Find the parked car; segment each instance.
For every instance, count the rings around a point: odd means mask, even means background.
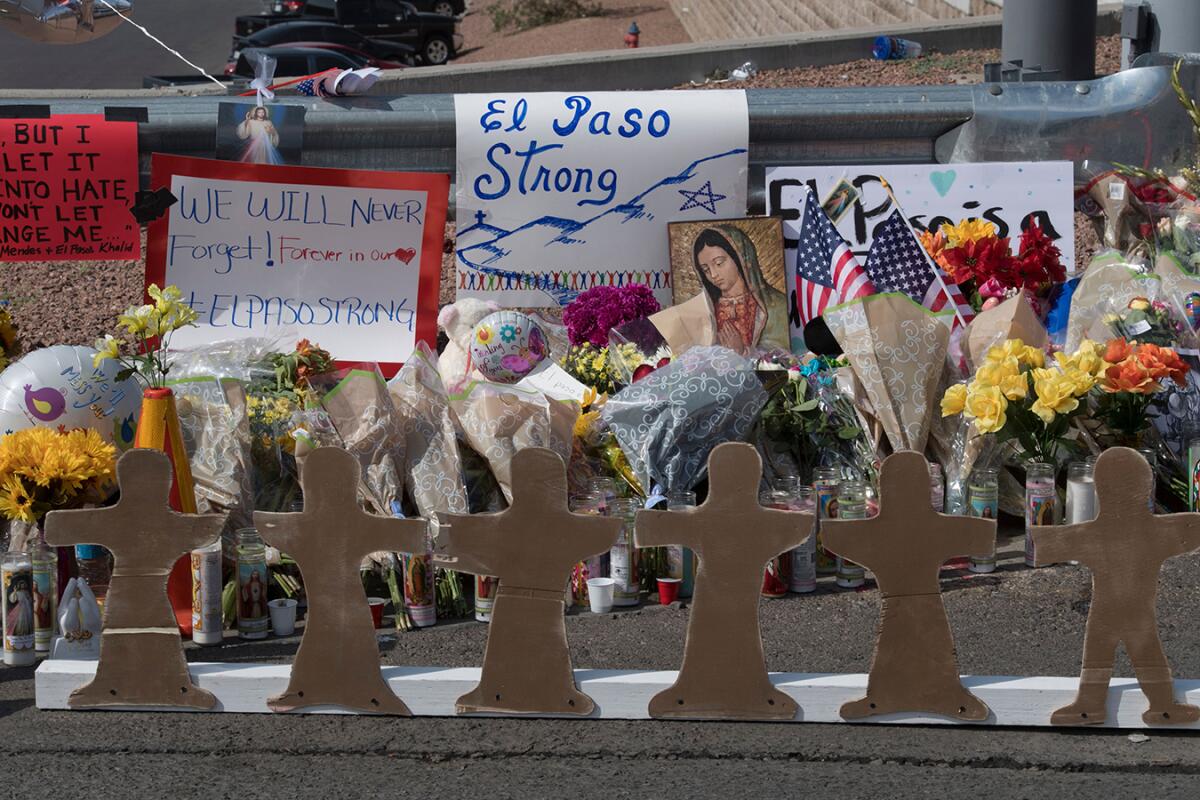
[[[356,32],[333,23],[303,22],[278,23],[247,37],[235,37],[225,71],[226,76],[234,74],[240,53],[247,48],[261,48],[283,46],[324,49],[343,53],[365,59],[368,65],[386,69],[402,68],[414,64],[417,57],[412,46],[390,41],[369,39]]]
[[[332,18],[336,16],[335,8],[338,0],[288,0],[273,0],[270,4],[270,13],[274,14],[313,17],[327,17]],[[466,0],[409,0],[418,11],[449,16],[463,16],[466,12]]]
[[[260,52],[276,59],[275,78],[296,77],[309,75],[331,69],[358,69],[369,65],[365,59],[340,52],[325,49],[281,46],[282,47],[251,48],[241,51],[231,75],[254,78],[255,54]]]
[[[371,39],[381,39],[412,46],[425,64],[443,65],[461,49],[463,41],[455,19],[439,14],[419,12],[412,3],[401,0],[335,0],[308,0],[299,19],[315,21],[331,21]],[[276,23],[298,21],[295,15],[260,14],[238,16],[235,22],[235,36],[248,37]]]

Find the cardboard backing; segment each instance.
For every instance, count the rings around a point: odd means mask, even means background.
[[[359,573],[363,558],[375,551],[426,552],[428,538],[426,520],[387,518],[365,513],[356,501],[361,469],[355,457],[340,448],[324,447],[313,450],[307,457],[301,475],[304,503],[303,513],[254,513],[255,523],[263,539],[295,559],[301,571],[309,601],[304,633],[285,692],[268,700],[270,709],[281,712],[319,705],[333,705],[370,712],[410,715],[407,706],[389,689],[380,672],[379,650],[371,613]]]
[[[648,708],[654,718],[692,718],[754,720],[785,720],[794,718],[799,708],[794,700],[772,686],[766,669],[758,620],[758,606],[765,562],[780,553],[798,546],[812,533],[813,514],[762,508],[757,499],[762,470],[761,459],[752,445],[731,442],[717,445],[708,458],[709,494],[702,506],[686,511],[639,511],[635,534],[637,547],[681,545],[691,548],[699,560],[682,665],[675,685],[653,697]]]
[[[609,550],[620,532],[621,519],[570,513],[565,463],[557,453],[543,448],[518,449],[511,461],[513,498],[510,507],[501,512],[439,517],[434,554],[454,559],[456,569],[476,574],[498,576],[500,581],[492,614],[479,687],[457,699],[457,713],[483,712],[590,715],[595,707],[591,698],[576,689],[567,643],[564,619],[566,586],[572,567],[586,558]]]
[[[966,349],[970,364],[974,369],[984,362],[987,350],[1007,339],[1018,338],[1028,345],[1041,349],[1045,349],[1049,338],[1045,328],[1023,291],[988,310],[981,311],[966,327]]]
[[[941,596],[938,576],[941,565],[952,557],[991,551],[995,543],[996,521],[941,514],[931,508],[929,469],[925,458],[918,452],[901,451],[886,458],[880,470],[879,515],[865,520],[822,520],[822,535],[828,549],[873,571],[882,597],[881,618],[865,698],[842,705],[840,714],[848,720],[898,712],[927,712],[967,721],[983,721],[990,715],[987,706],[963,687],[960,679],[953,638]]]
[[[1165,559],[1200,547],[1200,513],[1153,515],[1148,506],[1154,478],[1148,463],[1133,449],[1118,447],[1102,452],[1094,470],[1099,515],[1092,521],[1073,525],[1033,527],[1036,558],[1042,565],[1075,560],[1092,571],[1092,597],[1087,620],[1079,690],[1075,702],[1052,713],[1051,722],[1056,725],[1085,725],[1105,722],[1109,683],[1117,645],[1123,643],[1141,688],[1150,704],[1142,719],[1148,724],[1178,724],[1200,720],[1200,707],[1176,702],[1171,671],[1159,637],[1156,608],[1159,572]]]
[[[193,685],[183,653],[176,617],[167,593],[167,579],[177,559],[193,550],[210,544],[218,538],[225,523],[225,515],[193,515],[176,513],[167,503],[173,480],[171,463],[163,452],[147,449],[131,449],[118,460],[117,475],[121,493],[119,503],[109,508],[49,512],[46,518],[46,542],[56,546],[88,544],[102,545],[113,552],[114,567],[104,606],[104,625],[95,680],[73,692],[69,701],[72,708],[116,706],[162,706],[210,709],[216,702],[212,694]]]

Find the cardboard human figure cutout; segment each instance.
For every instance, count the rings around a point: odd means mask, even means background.
[[[847,721],[896,712],[927,712],[967,721],[983,721],[989,716],[989,708],[961,684],[952,634],[937,579],[943,562],[970,552],[990,552],[995,543],[996,521],[941,514],[931,508],[928,463],[920,453],[902,450],[886,458],[880,471],[879,514],[866,520],[823,520],[822,535],[827,548],[873,571],[882,597],[881,618],[865,697],[842,705],[839,713]]]
[[[591,715],[595,702],[576,688],[568,649],[564,619],[566,586],[572,566],[588,557],[607,551],[616,542],[622,520],[569,512],[565,463],[557,453],[540,447],[518,450],[511,463],[513,498],[508,509],[495,513],[440,515],[434,553],[454,558],[457,570],[499,577],[479,686],[457,700],[458,713],[486,712]]]
[[[803,543],[812,532],[813,514],[762,508],[757,499],[762,472],[761,460],[752,445],[726,442],[713,449],[708,460],[709,494],[702,506],[685,511],[639,511],[634,535],[639,548],[681,544],[692,549],[699,560],[681,670],[673,686],[652,698],[649,707],[651,717],[756,720],[785,720],[794,718],[799,706],[791,697],[773,687],[766,670],[758,618],[758,607],[764,566],[772,558]]]
[[[304,634],[294,662],[286,692],[267,700],[270,709],[281,712],[319,705],[333,705],[370,712],[410,715],[408,707],[391,691],[381,674],[378,644],[370,610],[360,576],[361,563],[368,554],[379,551],[425,552],[428,538],[426,520],[376,516],[360,509],[357,498],[360,474],[358,460],[341,448],[321,447],[306,456],[301,475],[305,509],[300,513],[254,513],[255,524],[264,540],[296,560],[304,580],[308,602]]]
[[[1148,507],[1154,478],[1145,459],[1133,449],[1117,447],[1102,452],[1094,469],[1099,514],[1093,521],[1070,525],[1033,527],[1037,561],[1046,564],[1076,560],[1092,571],[1092,596],[1086,627],[1080,683],[1075,702],[1052,713],[1053,725],[1085,725],[1105,722],[1109,683],[1117,645],[1123,643],[1149,707],[1142,717],[1147,724],[1181,724],[1200,720],[1200,707],[1176,702],[1171,670],[1159,637],[1156,608],[1159,573],[1165,559],[1200,548],[1200,513],[1181,513],[1155,516]]]
[[[113,552],[114,567],[104,606],[104,620],[99,659],[94,680],[70,694],[69,705],[73,708],[116,706],[162,706],[210,709],[216,704],[215,696],[191,683],[175,615],[167,595],[167,580],[175,561],[192,550],[211,544],[222,533],[226,515],[194,515],[177,513],[167,504],[173,476],[168,456],[157,450],[133,449],[123,455],[116,466],[121,495],[117,504],[107,508],[50,512],[46,519],[46,542],[52,545],[98,544]]]

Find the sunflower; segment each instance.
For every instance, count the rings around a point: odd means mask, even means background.
[[[28,522],[35,522],[37,518],[33,510],[33,497],[21,480],[11,475],[0,486],[0,514],[6,518]]]

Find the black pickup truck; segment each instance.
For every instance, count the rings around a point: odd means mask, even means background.
[[[304,20],[335,22],[369,38],[397,42],[412,47],[425,64],[436,65],[444,64],[455,56],[463,44],[455,19],[441,14],[423,13],[404,0],[308,0],[301,14],[263,14],[238,16],[235,21],[235,34],[239,37],[247,37],[275,23]]]

